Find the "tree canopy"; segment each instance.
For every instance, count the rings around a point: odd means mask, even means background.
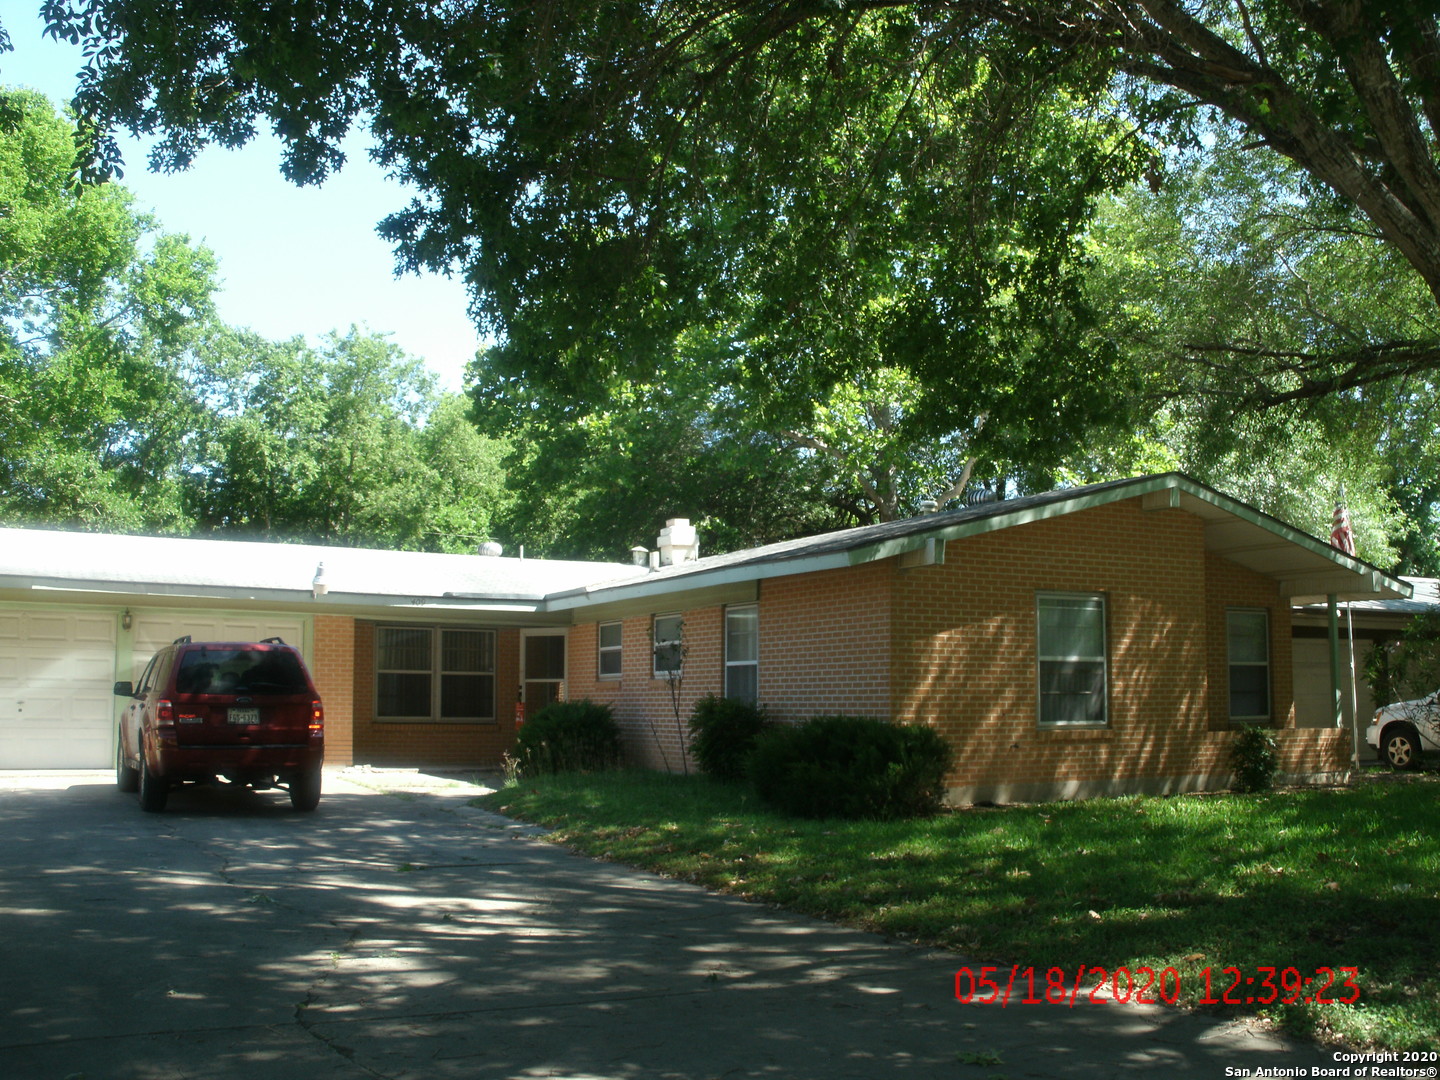
[[[74,128],[39,94],[0,89],[0,351],[0,520],[121,531],[212,533],[456,551],[471,550],[498,529],[506,504],[500,445],[476,431],[458,394],[442,398],[420,364],[374,333],[335,333],[317,348],[300,339],[277,343],[219,323],[213,308],[217,264],[212,254],[135,211],[130,195],[119,185],[71,186]]]
[[[589,391],[619,370],[646,378],[666,357],[677,330],[723,303],[724,294],[762,287],[780,343],[769,353],[756,343],[767,377],[785,386],[818,370],[828,386],[844,369],[841,355],[818,357],[785,347],[783,329],[843,346],[863,326],[844,277],[828,268],[851,269],[865,299],[877,273],[895,273],[913,286],[890,332],[917,374],[961,394],[1005,383],[1016,364],[1013,351],[996,372],[980,360],[1005,355],[1005,338],[1021,337],[1053,348],[1032,348],[1031,367],[1009,382],[1011,407],[1065,414],[1070,398],[1030,404],[1022,390],[1065,369],[1084,391],[1085,336],[1068,332],[1084,310],[1069,302],[1068,239],[1082,225],[1092,196],[1138,162],[1126,158],[1133,128],[1168,140],[1188,137],[1205,110],[1241,131],[1253,152],[1277,153],[1296,165],[1314,189],[1352,209],[1440,297],[1440,169],[1435,160],[1436,121],[1440,118],[1440,32],[1428,0],[1251,0],[1241,5],[1189,5],[1178,0],[948,0],[948,2],[795,3],[664,0],[642,6],[592,0],[436,5],[421,0],[283,0],[218,8],[204,0],[48,0],[41,6],[52,34],[84,43],[90,56],[77,97],[92,151],[102,170],[115,164],[109,132],[117,127],[161,132],[157,163],[182,168],[209,141],[242,144],[266,118],[289,146],[285,172],[301,183],[319,179],[342,161],[339,139],[357,121],[371,125],[379,157],[421,195],[384,224],[405,262],[447,270],[459,265],[472,286],[475,309],[513,348],[507,359],[515,372]],[[1440,367],[1440,348],[1431,336],[1324,343],[1272,357],[1258,400],[1309,397]],[[1254,360],[1244,341],[1215,362]],[[774,252],[773,266],[745,258],[745,251]]]
[[[511,440],[510,470],[538,481],[507,511],[546,537],[599,536],[623,504],[630,520],[668,515],[684,482],[741,533],[760,521],[737,496],[763,476],[771,491],[795,493],[766,529],[912,511],[921,497],[943,498],[964,473],[1031,486],[1135,466],[1181,465],[1281,513],[1311,513],[1342,481],[1374,493],[1372,555],[1434,561],[1433,383],[1440,368],[1440,175],[1435,154],[1440,102],[1440,41],[1433,4],[1251,0],[1231,6],[1163,0],[961,0],[727,4],[709,0],[429,3],[418,0],[280,0],[222,7],[195,0],[49,0],[41,6],[50,32],[87,47],[77,98],[84,166],[98,176],[117,169],[112,130],[159,134],[152,165],[182,169],[207,142],[239,146],[267,121],[290,148],[283,169],[298,183],[318,182],[343,162],[340,139],[354,123],[369,125],[379,161],[419,193],[381,225],[405,266],[463,273],[478,318],[498,339],[475,372],[475,406],[484,431]]]

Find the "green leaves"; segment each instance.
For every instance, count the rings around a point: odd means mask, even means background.
[[[38,95],[0,91],[0,105],[19,119],[0,131],[0,214],[16,227],[0,230],[0,519],[120,531],[219,532],[461,552],[488,538],[505,503],[499,446],[475,432],[458,397],[441,400],[420,363],[375,334],[334,334],[317,349],[300,340],[276,343],[217,324],[212,299],[218,267],[211,253],[133,213],[127,192],[114,186],[70,188],[71,127]]]

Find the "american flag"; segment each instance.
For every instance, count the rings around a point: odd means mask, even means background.
[[[1340,494],[1340,498],[1335,507],[1332,522],[1331,543],[1333,547],[1345,553],[1354,556],[1356,549],[1348,509],[1345,503],[1343,488]]]

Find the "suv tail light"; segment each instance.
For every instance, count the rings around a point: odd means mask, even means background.
[[[322,702],[314,699],[311,704],[308,727],[309,733],[312,737],[323,735],[324,719]]]
[[[175,745],[177,739],[176,718],[173,703],[167,699],[161,699],[156,702],[154,727],[156,737],[162,745],[169,746]]]

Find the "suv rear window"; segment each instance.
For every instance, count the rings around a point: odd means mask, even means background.
[[[308,686],[305,674],[296,654],[288,651],[274,650],[204,648],[184,652],[176,678],[176,692],[182,694],[307,694]]]

